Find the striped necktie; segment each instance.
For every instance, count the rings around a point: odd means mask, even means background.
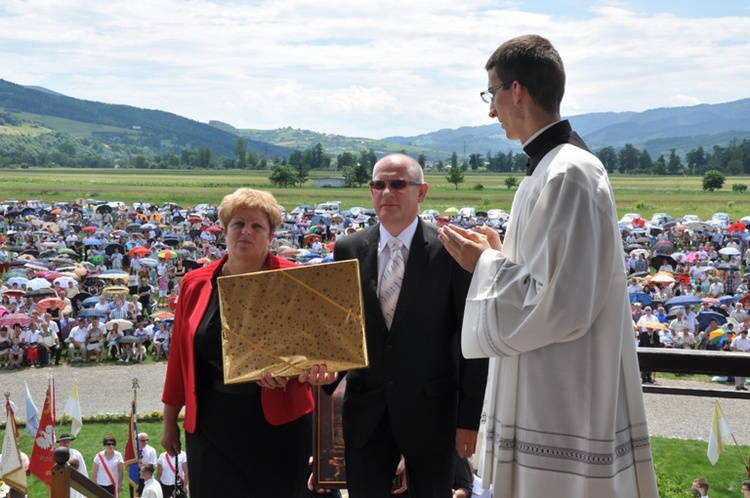
[[[392,237],[387,243],[390,251],[390,259],[383,274],[381,283],[379,296],[382,310],[389,331],[391,326],[398,300],[404,273],[404,262],[401,249],[403,245],[401,241],[396,237]]]

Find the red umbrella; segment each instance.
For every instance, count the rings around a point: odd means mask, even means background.
[[[213,225],[206,228],[206,230],[213,233],[220,232],[222,231],[222,227]]]
[[[128,253],[131,257],[138,255],[142,255],[144,256],[150,254],[150,249],[144,246],[136,246],[131,249]]]
[[[30,324],[32,320],[30,316],[24,313],[10,313],[0,318],[0,326],[6,326],[10,328],[16,323],[20,324],[22,326],[26,326]]]
[[[162,320],[167,319],[174,318],[174,314],[169,312],[163,311],[159,311],[157,312],[152,314],[151,317],[154,318],[158,318]]]
[[[187,221],[191,223],[195,223],[203,221],[202,220],[202,218],[198,216],[190,215],[192,216],[189,216]]]
[[[93,233],[100,229],[99,228],[94,226],[86,226],[81,230],[87,233]]]
[[[50,309],[61,309],[65,308],[66,304],[62,299],[56,298],[47,298],[39,301],[36,305],[35,309],[40,312],[46,312]]]
[[[739,232],[743,232],[747,226],[743,223],[738,221],[732,224],[728,227],[728,232],[731,233],[735,231]]]

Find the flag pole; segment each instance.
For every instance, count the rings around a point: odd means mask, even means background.
[[[742,462],[745,468],[748,473],[749,476],[750,474],[750,468],[748,465],[747,461],[742,454],[737,441],[733,433],[732,434],[732,438],[734,442],[736,448]]]

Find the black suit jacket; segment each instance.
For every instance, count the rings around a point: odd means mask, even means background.
[[[404,455],[426,454],[455,447],[455,427],[476,430],[479,424],[487,373],[487,360],[465,360],[461,354],[460,335],[462,316],[471,275],[460,267],[439,242],[436,228],[420,221],[410,248],[401,290],[391,329],[387,330],[377,293],[378,267],[379,225],[338,239],[334,247],[334,260],[359,259],[365,315],[369,368],[348,372],[343,409],[343,427],[346,444],[358,449],[365,444],[387,412],[396,441]]]

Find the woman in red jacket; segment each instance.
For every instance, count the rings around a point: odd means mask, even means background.
[[[324,366],[313,368],[292,379],[266,376],[256,383],[225,385],[223,379],[221,335],[221,318],[218,303],[217,277],[284,268],[294,264],[269,253],[269,246],[281,221],[280,208],[271,193],[249,189],[240,189],[224,198],[219,209],[219,217],[226,235],[227,255],[210,265],[187,273],[181,283],[163,395],[164,409],[164,434],[161,444],[172,457],[180,451],[180,432],[177,421],[180,410],[184,406],[188,467],[190,471],[190,493],[193,498],[220,496],[300,496],[307,479],[307,463],[311,450],[313,400],[309,385],[334,382],[336,375],[327,373]]]

